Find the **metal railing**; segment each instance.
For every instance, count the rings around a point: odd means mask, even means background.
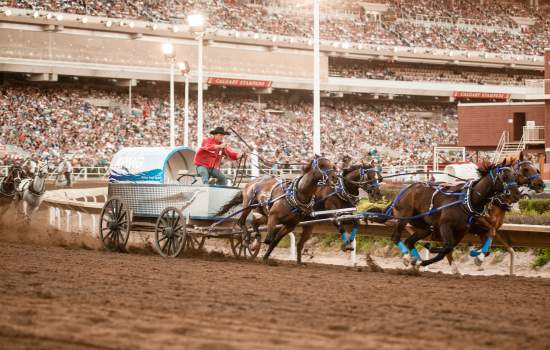
[[[523,128],[523,132],[524,142],[527,144],[537,144],[544,143],[545,141],[545,135],[544,126],[524,126]]]

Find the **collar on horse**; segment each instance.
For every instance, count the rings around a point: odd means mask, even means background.
[[[345,185],[343,176],[338,176],[338,180],[335,186],[335,192],[334,192],[337,196],[339,198],[345,202],[346,202],[354,206],[356,206],[360,199],[359,195],[354,195],[348,192]]]
[[[34,179],[26,178],[19,184],[19,188],[15,190],[19,192],[24,192],[25,189],[28,189],[29,193],[33,195],[38,197],[42,196],[45,192],[45,186],[42,186],[42,190],[38,192],[34,191],[33,187]]]
[[[303,176],[302,175],[292,181],[285,192],[285,197],[288,203],[291,207],[293,212],[298,212],[302,215],[306,216],[311,214],[316,200],[312,197],[309,203],[305,203],[300,201],[297,196],[297,191],[298,193],[297,187],[299,183]]]

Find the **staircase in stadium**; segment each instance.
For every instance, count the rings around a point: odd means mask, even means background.
[[[494,155],[493,162],[494,163],[498,162],[501,159],[508,156],[518,156],[520,152],[526,148],[525,138],[524,134],[520,140],[521,141],[514,141],[510,142],[509,135],[508,131],[504,131],[501,136],[497,149]]]

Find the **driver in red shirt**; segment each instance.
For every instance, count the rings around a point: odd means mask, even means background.
[[[223,140],[225,135],[229,135],[231,133],[225,131],[223,127],[216,127],[214,130],[210,131],[211,137],[203,139],[202,143],[195,156],[194,161],[197,169],[197,173],[201,176],[203,184],[208,184],[209,178],[216,178],[218,185],[227,185],[227,179],[219,170],[221,159],[225,156],[232,160],[238,160],[243,154],[240,152],[233,151]]]

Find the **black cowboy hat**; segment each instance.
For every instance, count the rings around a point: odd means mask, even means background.
[[[225,130],[223,127],[216,127],[215,129],[210,131],[210,134],[215,135],[217,134],[230,135],[230,133],[226,131]]]

